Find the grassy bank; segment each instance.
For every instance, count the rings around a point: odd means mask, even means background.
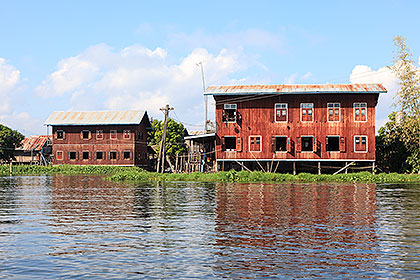
[[[319,175],[303,173],[297,175],[273,173],[241,171],[237,172],[232,170],[227,172],[210,173],[206,174],[197,172],[188,174],[160,174],[152,172],[142,171],[136,171],[132,170],[114,174],[106,179],[118,181],[190,181],[213,182],[240,182],[244,183],[253,182],[272,182],[276,183],[287,182],[348,182],[381,183],[393,183],[420,182],[420,175],[389,173],[391,174],[382,173],[374,175],[368,172],[353,173],[349,174],[325,175]]]
[[[28,165],[13,165],[13,175],[38,175],[45,174],[49,175],[56,174],[64,174],[68,175],[75,174],[73,175],[80,174],[103,175],[110,175],[123,172],[139,172],[142,170],[137,167],[106,166],[98,166],[88,165],[86,166],[68,165],[46,166]],[[0,176],[8,176],[10,168],[9,165],[0,165]]]

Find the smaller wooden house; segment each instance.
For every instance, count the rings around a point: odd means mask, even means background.
[[[21,146],[15,149],[14,153],[15,159],[14,163],[21,164],[31,164],[48,165],[50,161],[50,158],[52,150],[52,141],[51,136],[43,135],[39,135],[35,136],[31,136],[26,138],[22,141]]]
[[[148,160],[147,145],[147,130],[152,128],[146,111],[132,110],[125,111],[94,111],[72,112],[53,112],[44,124],[52,127],[53,151],[53,164],[96,165],[142,166],[147,167]]]

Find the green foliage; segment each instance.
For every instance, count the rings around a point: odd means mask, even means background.
[[[4,162],[10,162],[10,160],[14,159],[14,152],[15,148],[20,146],[22,141],[24,137],[22,134],[15,130],[13,130],[5,126],[0,124],[0,160]]]
[[[43,166],[34,165],[13,165],[13,175],[37,175],[44,174],[48,175],[57,174],[64,174],[68,175],[75,174],[81,174],[104,175],[110,175],[122,172],[135,171],[140,173],[141,169],[137,167],[106,166],[86,165],[87,166],[69,165]],[[5,176],[9,175],[9,165],[0,165],[0,176]]]
[[[166,145],[166,153],[170,158],[174,158],[178,153],[183,154],[187,152],[186,143],[185,145],[184,136],[188,135],[187,131],[183,125],[169,118],[167,126]],[[164,124],[163,121],[154,120],[152,124],[153,130],[150,132],[149,139],[151,139],[151,145],[158,145],[158,150],[159,150],[162,138]]]
[[[405,38],[398,36],[394,38],[394,44],[397,48],[394,59],[394,65],[390,68],[399,80],[399,88],[396,95],[396,105],[399,111],[390,115],[389,121],[384,127],[379,130],[379,135],[377,138],[377,146],[378,166],[385,171],[410,172],[420,173],[420,157],[419,153],[420,147],[420,76],[418,68],[413,59],[409,47],[406,43]]]
[[[331,175],[318,175],[306,173],[301,173],[297,175],[272,173],[257,171],[252,172],[246,171],[239,171],[232,170],[215,173],[204,173],[196,172],[188,174],[184,173],[180,174],[176,174],[166,173],[162,174],[153,172],[141,171],[129,171],[116,174],[107,178],[107,180],[122,181],[185,181],[216,182],[233,182],[248,183],[253,182],[286,183],[299,182],[297,183],[312,182],[347,182],[370,183],[386,183],[409,182],[420,182],[420,175],[412,174],[383,173],[375,175],[371,173],[367,172]]]

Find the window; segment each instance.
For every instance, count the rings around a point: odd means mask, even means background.
[[[249,151],[261,152],[261,136],[250,136],[249,139]]]
[[[89,159],[89,151],[84,151],[83,150],[82,155],[83,160],[85,160]]]
[[[115,151],[111,151],[110,154],[110,159],[112,160],[116,160],[117,158],[117,152]]]
[[[327,136],[326,139],[326,151],[329,152],[340,152],[340,137],[338,136]]]
[[[288,120],[288,107],[287,103],[278,103],[276,104],[275,105],[275,122],[287,122]]]
[[[56,133],[56,139],[60,139],[60,140],[64,139],[65,135],[65,132],[62,130],[57,130]]]
[[[84,140],[89,140],[90,138],[91,133],[90,132],[89,130],[83,130],[81,133],[81,138]]]
[[[126,159],[130,159],[131,152],[129,151],[123,151],[123,159],[128,160]]]
[[[366,122],[367,120],[367,103],[354,103],[353,105],[354,121],[359,122]]]
[[[274,143],[275,151],[278,152],[286,152],[288,151],[287,147],[288,139],[286,136],[278,136],[274,137]]]
[[[96,133],[96,139],[99,140],[103,140],[103,130],[97,130]]]
[[[327,118],[329,122],[333,122],[340,121],[340,110],[341,104],[339,103],[327,103]]]
[[[226,136],[224,137],[225,149],[227,151],[232,151],[236,150],[236,137],[234,136]]]
[[[354,151],[357,152],[361,152],[366,153],[368,151],[367,142],[367,136],[354,136]]]
[[[131,135],[131,131],[129,130],[124,130],[123,133],[123,138],[126,139],[130,139]]]
[[[97,160],[101,160],[104,159],[104,153],[101,151],[97,151],[96,154],[96,158]]]
[[[61,151],[57,151],[57,160],[63,160],[63,152]]]
[[[312,136],[302,136],[301,139],[301,151],[310,152],[314,151],[313,145],[314,143],[313,139],[314,140]]]
[[[110,139],[117,139],[117,131],[115,130],[111,130],[110,133]]]
[[[223,122],[236,122],[237,108],[237,104],[224,104],[223,117]]]
[[[77,152],[73,151],[69,152],[69,159],[72,160],[76,160],[77,156]]]
[[[302,103],[300,104],[301,112],[301,121],[304,122],[312,122],[313,120],[313,103]]]

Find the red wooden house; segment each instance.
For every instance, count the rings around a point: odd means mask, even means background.
[[[53,164],[98,165],[147,166],[147,129],[152,128],[146,111],[131,110],[129,111],[99,111],[77,112],[53,112],[44,124],[52,127],[53,151]]]
[[[216,102],[216,156],[219,169],[234,168],[236,165],[246,169],[259,169],[275,171],[278,167],[282,170],[288,166],[295,172],[297,162],[301,167],[312,165],[321,170],[321,164],[326,167],[330,165],[343,167],[348,163],[360,163],[373,167],[375,160],[375,107],[380,93],[385,93],[386,89],[380,84],[327,84],[323,85],[255,85],[233,86],[210,86],[206,91],[205,95],[213,95]]]

